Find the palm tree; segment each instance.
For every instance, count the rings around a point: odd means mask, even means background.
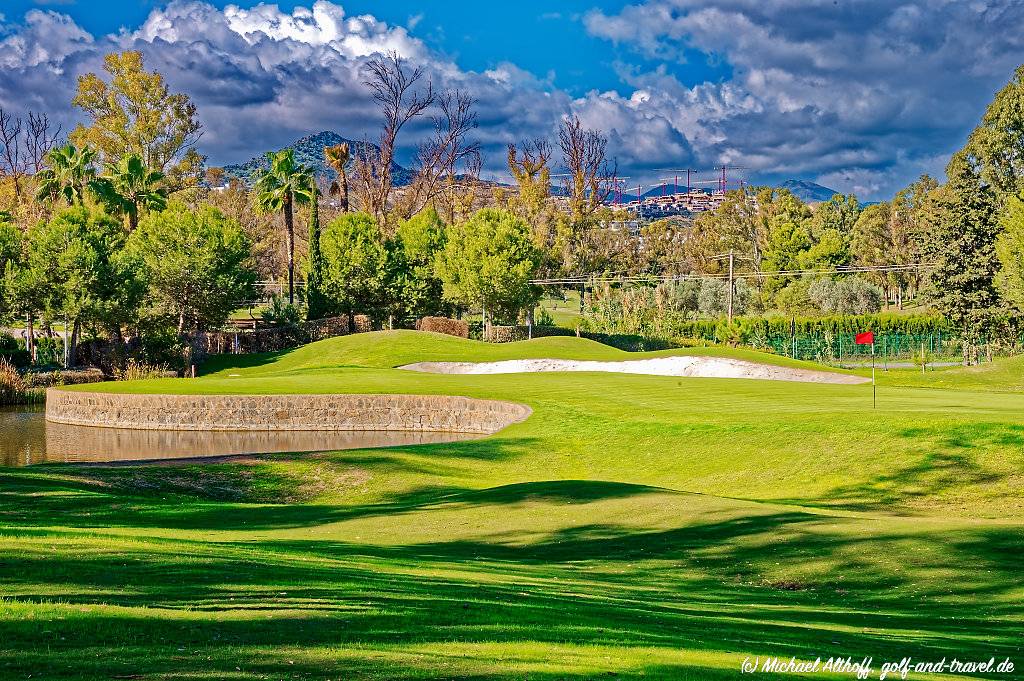
[[[268,153],[269,168],[261,173],[254,187],[254,204],[257,211],[263,213],[283,212],[287,236],[289,295],[289,303],[294,304],[294,239],[293,208],[295,204],[307,204],[316,198],[317,189],[311,169],[296,163],[293,149],[285,149],[275,153]]]
[[[127,216],[129,224],[129,231],[133,233],[138,226],[140,209],[162,210],[167,206],[166,189],[160,185],[164,178],[164,173],[146,168],[141,156],[133,153],[121,158],[118,163],[108,165],[106,176],[94,179],[89,183],[89,187],[112,213]]]
[[[329,194],[339,196],[342,212],[347,212],[349,208],[349,195],[346,169],[351,159],[350,145],[347,142],[324,148],[324,153],[327,164],[336,171],[338,177],[336,181],[332,183],[329,189]]]
[[[36,174],[39,185],[36,195],[36,200],[41,202],[46,201],[54,202],[59,198],[63,198],[69,206],[83,203],[86,186],[96,177],[95,165],[96,151],[88,146],[77,147],[71,143],[51,150],[45,155],[47,167]]]

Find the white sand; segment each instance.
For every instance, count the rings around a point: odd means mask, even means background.
[[[399,368],[415,371],[446,374],[495,374],[541,372],[608,372],[686,377],[735,378],[845,384],[859,384],[871,380],[863,377],[822,371],[790,368],[732,359],[701,356],[675,356],[659,358],[613,362],[548,359],[528,359],[478,363],[456,362],[422,362],[406,365]]]

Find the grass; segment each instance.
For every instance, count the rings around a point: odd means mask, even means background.
[[[546,311],[551,317],[556,326],[571,328],[577,327],[584,317],[580,312],[580,292],[576,290],[554,290],[542,298],[538,307]]]
[[[437,376],[392,369],[410,361],[553,357],[618,360],[632,355],[572,337],[497,346],[407,331],[333,339],[270,357],[227,357],[198,380],[160,380],[75,388],[193,393],[352,392],[446,393],[513,400],[531,405],[534,416],[489,438],[456,443],[307,455],[271,455],[212,465],[88,468],[53,466],[0,470],[0,678],[343,679],[732,679],[746,655],[875,657],[876,674],[883,659],[1011,659],[1024,669],[1024,591],[1018,566],[1024,549],[1024,401],[1012,361],[985,371],[888,372],[879,387],[879,409],[870,409],[871,387],[596,374]],[[778,357],[715,348],[688,350],[808,366]]]

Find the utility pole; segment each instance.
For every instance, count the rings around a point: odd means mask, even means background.
[[[734,250],[730,248],[729,255],[729,265],[728,298],[728,322],[731,327],[733,319],[734,272]]]

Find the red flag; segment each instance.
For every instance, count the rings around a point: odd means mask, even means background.
[[[869,345],[874,344],[874,336],[873,332],[869,331],[862,333],[856,334],[855,339],[855,343],[861,345]]]

